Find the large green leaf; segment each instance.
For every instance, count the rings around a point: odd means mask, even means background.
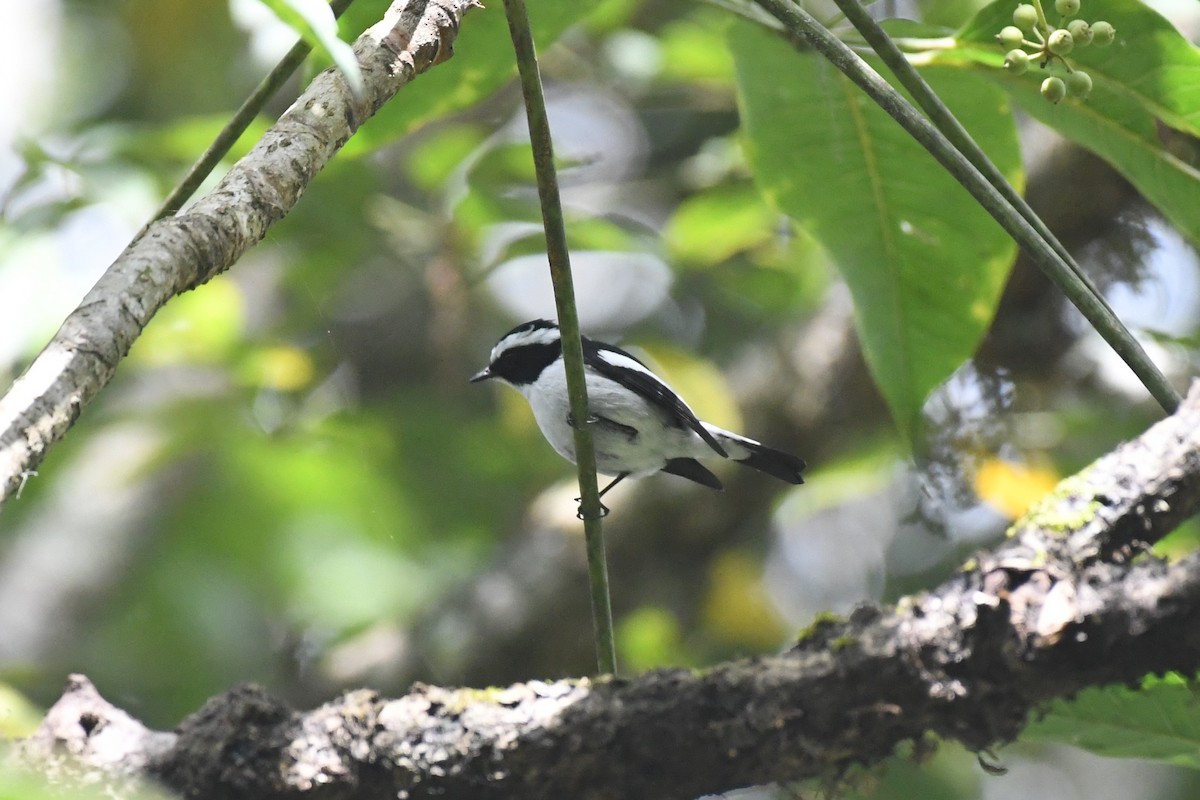
[[[971,356],[992,318],[1016,250],[1003,231],[938,164],[893,121],[839,73],[817,56],[797,53],[780,40],[747,24],[731,25],[728,40],[734,54],[749,157],[758,183],[772,202],[811,232],[829,252],[853,294],[858,329],[869,365],[903,434],[917,442],[923,403],[928,393]],[[1003,93],[970,76],[939,70],[927,77],[1009,179],[1018,186],[1022,180],[1015,127]]]
[[[1160,761],[1200,769],[1200,700],[1194,687],[1184,678],[1173,674],[1161,679],[1150,677],[1140,690],[1118,687],[1086,690],[1071,701],[1056,701],[1043,718],[1031,724],[1022,735],[1023,740],[1072,744],[1103,756],[1137,758]]]
[[[1003,55],[994,35],[1010,20],[1016,0],[999,0],[981,11],[957,36],[957,47],[936,53],[937,62],[965,65],[1003,87],[1026,112],[1101,156],[1124,175],[1182,231],[1194,241],[1200,241],[1200,170],[1172,150],[1171,142],[1183,144],[1191,137],[1200,136],[1200,51],[1187,41],[1167,20],[1137,0],[1096,0],[1084,4],[1086,19],[1104,19],[1116,26],[1117,40],[1108,48],[1076,47],[1069,58],[1092,76],[1094,88],[1087,102],[1069,98],[1054,107],[1039,95],[1038,87],[1045,74],[1037,69],[1017,78],[999,68]]]

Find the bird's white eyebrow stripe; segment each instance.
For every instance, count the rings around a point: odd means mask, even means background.
[[[524,330],[506,337],[496,344],[491,355],[491,360],[495,361],[500,354],[515,347],[531,345],[540,345],[553,344],[561,338],[558,328],[536,328],[531,330]]]
[[[556,328],[538,328],[530,330],[523,331],[508,339],[509,344],[545,344],[554,342],[560,339],[560,331]]]

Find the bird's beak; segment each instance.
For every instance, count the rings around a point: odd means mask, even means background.
[[[474,383],[486,380],[494,377],[490,370],[490,367],[485,367],[470,378],[468,382]]]

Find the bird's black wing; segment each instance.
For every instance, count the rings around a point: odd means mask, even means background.
[[[727,453],[702,424],[685,402],[633,355],[615,346],[581,337],[585,363],[598,373],[627,387],[663,411],[674,424],[681,428],[689,428],[694,431],[717,453],[724,457],[728,457]]]

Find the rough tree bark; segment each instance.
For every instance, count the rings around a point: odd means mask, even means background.
[[[902,742],[932,733],[979,750],[1015,739],[1038,704],[1095,685],[1133,681],[1148,673],[1200,668],[1200,552],[1173,563],[1136,555],[1200,509],[1200,381],[1177,413],[1075,475],[1015,525],[1005,546],[976,558],[943,586],[885,609],[863,607],[847,620],[822,622],[784,654],[721,664],[705,671],[659,670],[630,679],[519,684],[504,689],[470,690],[419,685],[397,700],[358,690],[312,711],[296,712],[252,686],[217,697],[170,734],[152,732],[106,702],[85,678],[76,675],[37,733],[17,749],[22,762],[50,772],[97,771],[119,784],[130,775],[149,775],[185,797],[687,798],[747,785],[838,775],[850,765],[877,763]]]
[[[110,381],[118,364],[157,311],[172,297],[200,285],[229,268],[297,203],[306,186],[367,119],[414,77],[450,57],[461,18],[478,0],[395,0],[382,20],[358,38],[354,47],[366,85],[361,98],[355,98],[339,74],[332,69],[322,73],[211,192],[178,215],[154,223],[118,257],[0,403],[0,504],[17,492],[44,457],[46,450],[64,435],[87,404]]]

